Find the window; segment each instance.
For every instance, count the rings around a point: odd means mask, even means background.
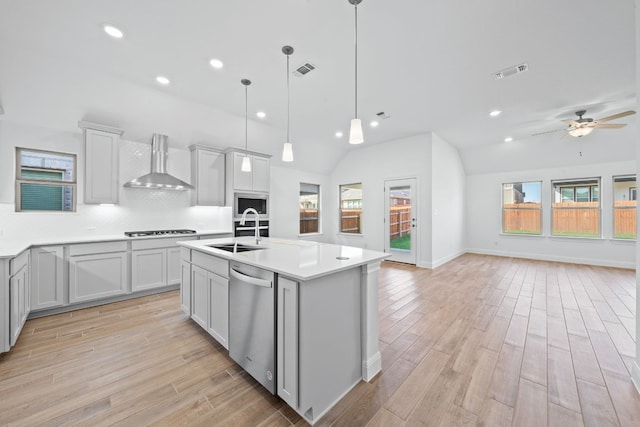
[[[16,211],[75,211],[76,201],[76,155],[21,148],[16,148]]]
[[[340,185],[339,189],[340,199],[340,233],[346,233],[361,234],[362,198],[362,183],[356,183],[354,184]]]
[[[589,178],[587,179],[565,180],[552,181],[553,198],[552,207],[552,235],[557,236],[588,237],[600,237],[600,178]]]
[[[614,218],[614,230],[613,237],[621,239],[636,239],[636,208],[637,204],[636,197],[636,175],[629,175],[627,176],[614,176],[613,180],[614,210],[613,208]]]
[[[317,233],[320,231],[319,216],[319,198],[320,186],[315,184],[300,183],[300,194],[299,198],[300,210],[299,234]]]
[[[503,225],[502,232],[510,234],[542,234],[541,184],[540,180],[535,182],[524,182],[503,184],[502,188],[503,194]]]

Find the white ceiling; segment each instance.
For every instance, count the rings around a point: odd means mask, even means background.
[[[304,78],[291,77],[291,136],[297,160],[291,167],[328,173],[347,150],[359,149],[333,137],[336,130],[347,132],[354,107],[354,10],[347,0],[106,0],[0,0],[0,104],[5,112],[0,119],[79,133],[77,120],[87,120],[125,128],[125,139],[148,142],[153,132],[167,133],[172,147],[200,143],[239,147],[244,145],[244,89],[239,80],[249,77],[249,149],[270,153],[278,163],[286,126],[286,60],[280,49],[287,43],[295,48],[290,68],[309,60],[318,68]],[[570,0],[400,1],[364,0],[359,7],[359,115],[366,125],[381,110],[392,116],[375,129],[365,126],[365,146],[432,131],[459,149],[468,172],[482,172],[495,166],[477,161],[474,153],[493,152],[510,162],[536,152],[579,143],[574,139],[560,139],[561,133],[532,137],[533,133],[562,128],[561,118],[571,118],[575,110],[585,107],[590,117],[597,118],[636,107],[635,88],[634,0]],[[578,141],[594,160],[626,160],[633,156],[634,116],[616,121],[631,124],[624,130],[600,130]],[[491,73],[526,61],[530,71],[499,81],[493,80]],[[101,30],[106,22],[123,29],[126,38],[114,41]],[[522,152],[509,158],[502,139],[511,135]],[[207,64],[213,56],[224,60],[224,70],[216,71]],[[159,73],[172,79],[170,87],[160,87],[154,80]],[[505,112],[497,119],[487,116],[495,108]],[[586,160],[567,153],[570,158],[560,164]],[[268,114],[265,120],[254,118],[260,108]],[[549,165],[533,163],[532,168]]]

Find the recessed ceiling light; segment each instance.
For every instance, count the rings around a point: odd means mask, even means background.
[[[211,59],[210,62],[209,62],[212,67],[216,69],[220,69],[223,68],[224,65],[222,61],[214,58],[215,59]]]
[[[513,138],[511,137],[506,137],[504,140],[504,142],[512,142],[513,140]]]
[[[119,29],[113,26],[109,25],[106,25],[103,27],[105,32],[111,37],[119,39],[123,37],[123,32]]]
[[[166,77],[162,76],[157,76],[156,79],[157,82],[162,85],[168,85],[170,84],[170,80]]]
[[[343,137],[343,133],[342,131],[338,131],[335,133],[335,137],[337,138],[341,138]]]
[[[371,121],[370,124],[371,127],[377,127],[379,124],[379,122],[377,121]]]
[[[495,110],[493,111],[492,111],[488,114],[492,117],[496,117],[500,115],[503,112],[499,110]]]
[[[256,114],[257,117],[262,119],[266,117],[266,113],[262,111],[258,111]]]

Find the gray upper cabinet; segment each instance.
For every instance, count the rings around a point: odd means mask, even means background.
[[[256,153],[233,150],[228,150],[226,155],[227,157],[227,189],[230,194],[227,195],[231,198],[234,192],[241,192],[245,191],[252,192],[269,192],[270,160],[270,156]],[[242,172],[241,167],[243,158],[248,155],[251,162],[251,172]]]
[[[191,193],[191,202],[192,206],[223,206],[225,201],[225,157],[224,153],[214,148],[197,145],[193,145],[189,147],[191,151],[191,183],[195,188]]]
[[[121,129],[88,122],[81,121],[77,124],[83,131],[85,146],[85,165],[84,204],[117,204],[119,192],[119,146],[120,138],[124,131]]]

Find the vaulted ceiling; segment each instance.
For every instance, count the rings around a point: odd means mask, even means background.
[[[0,119],[78,133],[77,120],[88,120],[123,128],[125,140],[148,141],[154,131],[168,134],[172,147],[200,143],[244,147],[244,88],[239,81],[246,77],[254,83],[248,88],[248,149],[272,154],[277,165],[286,132],[286,59],[280,48],[292,45],[291,69],[310,61],[317,69],[303,77],[291,76],[291,135],[296,157],[294,168],[328,173],[347,150],[358,150],[347,143],[348,125],[354,113],[354,7],[345,0],[186,0],[0,0],[0,104],[5,112]],[[580,139],[560,139],[562,132],[532,137],[533,133],[562,128],[561,119],[574,117],[573,112],[584,107],[595,118],[635,108],[635,29],[633,0],[576,0],[398,1],[364,0],[358,7],[359,46],[358,107],[365,129],[365,146],[432,131],[458,148],[469,173],[488,171],[497,166],[478,153],[492,153],[512,168],[556,166],[542,161],[554,152],[567,157],[553,160],[562,164],[589,161],[613,161],[634,158],[635,116],[617,121],[631,124],[622,130],[602,130]],[[497,81],[492,73],[525,62],[529,71]],[[102,26],[107,23],[118,27],[126,34],[120,41],[106,36]],[[375,129],[367,125],[380,111],[390,115]],[[207,62],[213,57],[224,61],[224,68],[216,71]],[[171,84],[163,87],[154,82],[157,75],[169,77]],[[494,108],[504,112],[496,119],[488,116]],[[263,120],[254,115],[258,109],[267,112]],[[586,156],[575,156],[577,143]],[[339,129],[346,134],[339,140],[334,135]],[[502,141],[508,136],[515,138],[511,144]]]

